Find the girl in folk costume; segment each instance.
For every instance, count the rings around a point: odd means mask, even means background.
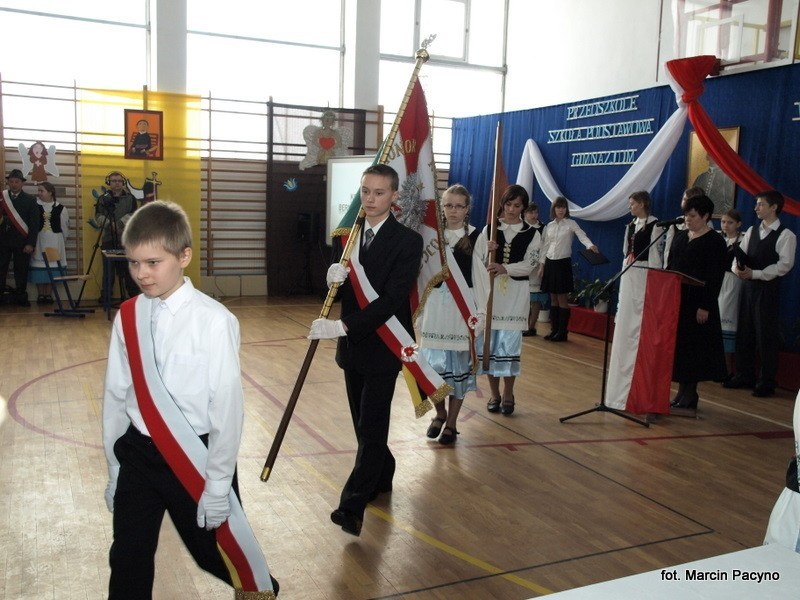
[[[727,375],[726,379],[730,379],[734,373],[734,360],[738,319],[739,302],[742,280],[728,269],[725,273],[718,299],[720,314]],[[721,217],[721,232],[726,242],[728,251],[728,264],[733,264],[735,256],[734,252],[741,242],[743,235],[740,230],[741,226],[741,214],[735,209],[730,209]]]
[[[429,363],[453,389],[446,409],[444,399],[435,405],[436,415],[427,430],[427,437],[433,439],[438,438],[439,443],[447,445],[454,443],[457,435],[456,422],[466,393],[477,389],[475,376],[472,372],[470,352],[471,336],[468,328],[451,292],[446,284],[442,283],[433,289],[427,300],[421,322],[421,352]],[[473,250],[479,231],[469,224],[470,193],[463,185],[454,184],[443,193],[442,206],[445,224],[444,241],[452,251],[456,264],[449,264],[450,270],[459,268],[468,286],[472,289],[472,266]]]
[[[66,247],[65,243],[69,230],[70,220],[68,212],[65,206],[56,201],[56,189],[50,182],[44,181],[38,184],[37,201],[41,216],[41,229],[38,235],[35,249],[31,256],[29,276],[29,281],[37,285],[38,291],[37,304],[49,304],[53,302],[51,286],[43,256],[44,248],[54,248],[58,250],[62,269],[59,272],[55,263],[50,263],[50,269],[55,271],[56,276],[65,275],[66,259]]]
[[[612,346],[606,395],[610,405],[624,410],[629,396],[636,357],[636,351],[631,349],[638,348],[648,268],[660,269],[663,263],[663,239],[653,243],[663,233],[656,225],[657,219],[650,214],[651,200],[649,193],[644,190],[632,194],[629,199],[629,207],[633,220],[626,226],[623,247],[623,268],[632,265],[621,277],[620,283],[618,311],[615,321],[614,342]]]
[[[573,291],[572,254],[572,242],[576,236],[587,249],[597,252],[597,248],[575,221],[569,218],[568,201],[562,196],[558,196],[551,205],[551,222],[546,225],[539,260],[539,273],[542,280],[542,290],[551,294],[551,332],[544,339],[552,341],[566,341],[570,314],[568,294]]]
[[[529,203],[528,193],[521,185],[511,185],[502,195],[496,239],[489,240],[488,225],[480,234],[475,245],[473,265],[473,281],[480,321],[485,321],[484,336],[490,336],[490,359],[488,371],[484,372],[482,366],[479,373],[486,373],[492,394],[486,406],[488,411],[511,415],[515,409],[514,387],[515,379],[520,373],[520,357],[522,341],[522,332],[528,329],[529,295],[529,276],[535,264],[534,228],[523,221],[522,214]],[[484,344],[483,339],[477,339],[478,361],[482,361]],[[485,316],[490,292],[492,296],[492,313],[490,317]],[[503,379],[504,386],[501,394],[499,378]],[[494,281],[491,285],[490,275],[494,275]]]

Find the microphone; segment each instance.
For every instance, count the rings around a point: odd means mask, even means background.
[[[675,219],[670,220],[658,221],[655,224],[656,226],[665,228],[670,226],[675,225],[683,224],[685,220],[683,216]]]

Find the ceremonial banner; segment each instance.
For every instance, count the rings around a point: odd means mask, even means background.
[[[644,280],[645,292],[643,296],[621,294],[618,314],[626,317],[616,321],[606,392],[606,403],[608,407],[637,414],[651,413],[670,414],[669,399],[681,293],[681,275],[670,271],[642,268],[632,268],[624,276]],[[630,288],[641,289],[632,282]]]
[[[384,146],[375,158],[376,165],[384,155],[384,162],[396,170],[399,176],[399,197],[392,210],[399,222],[419,233],[423,239],[423,255],[416,287],[412,290],[409,299],[413,315],[417,319],[432,288],[445,280],[456,301],[456,306],[473,332],[476,321],[474,299],[457,266],[451,271],[448,265],[448,257],[455,263],[442,239],[435,165],[430,134],[430,126],[426,101],[423,89],[417,79],[414,84],[405,110],[398,125],[397,134],[389,147]],[[424,366],[410,373],[421,389],[436,401],[447,395],[449,388],[432,369]],[[355,195],[352,205],[332,235],[336,237],[349,235],[360,209],[360,193]],[[422,400],[416,385],[409,385],[417,416],[422,416],[431,405]],[[357,279],[363,277],[363,271],[355,270],[350,274]],[[415,364],[426,365],[421,355],[416,358]],[[404,365],[404,374],[409,382],[408,369]],[[403,346],[388,343],[390,348]],[[367,282],[360,282],[360,287],[365,288]],[[429,390],[437,390],[432,395]]]

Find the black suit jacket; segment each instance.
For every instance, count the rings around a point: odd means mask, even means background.
[[[416,232],[399,223],[391,214],[380,228],[367,251],[361,251],[360,260],[365,273],[379,297],[361,310],[348,278],[342,285],[338,294],[341,300],[341,319],[347,327],[347,335],[338,339],[336,358],[337,363],[341,368],[373,373],[379,372],[396,373],[401,369],[401,361],[385,345],[375,331],[392,316],[396,316],[400,322],[413,337],[413,325],[408,295],[416,284],[422,256],[422,237]],[[335,256],[341,257],[343,248],[339,242]]]
[[[35,197],[22,190],[18,195],[16,199],[12,200],[14,208],[22,219],[28,225],[28,234],[26,237],[15,228],[7,218],[4,218],[0,228],[0,245],[8,247],[21,248],[28,244],[35,247],[37,240],[39,231],[41,230],[40,209]]]

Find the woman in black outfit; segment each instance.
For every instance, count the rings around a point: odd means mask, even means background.
[[[673,369],[673,381],[679,382],[679,391],[671,403],[671,407],[696,409],[698,400],[697,385],[698,381],[717,380],[725,376],[725,368],[718,298],[725,270],[729,267],[724,239],[707,226],[713,210],[713,203],[705,194],[687,200],[684,206],[685,229],[677,232],[670,247],[668,268],[688,275],[704,282],[703,286],[685,284],[681,285],[681,300]]]

